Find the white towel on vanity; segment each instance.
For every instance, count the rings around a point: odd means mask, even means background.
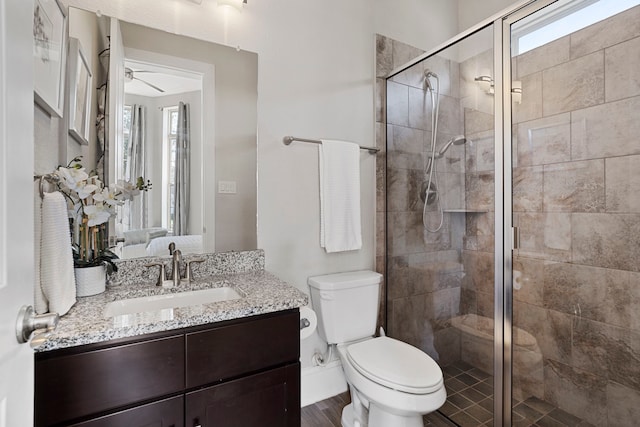
[[[40,238],[40,289],[45,300],[48,304],[48,311],[62,315],[66,314],[76,301],[76,289],[72,251],[66,201],[63,195],[58,191],[50,193],[44,193],[44,198],[42,202]],[[38,304],[38,293],[36,289],[36,304]]]
[[[328,140],[322,140],[319,150],[320,192],[320,204],[321,208],[320,217],[320,243],[327,253],[355,250],[362,248],[360,200],[360,150],[358,145],[351,142]]]

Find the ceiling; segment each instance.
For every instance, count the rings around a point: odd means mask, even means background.
[[[125,93],[149,97],[157,97],[201,90],[202,84],[202,78],[200,74],[161,66],[155,64],[151,64],[127,60],[124,67],[133,70],[134,79],[129,81],[125,78]],[[162,89],[165,92],[161,92],[144,83],[145,82],[149,83]]]

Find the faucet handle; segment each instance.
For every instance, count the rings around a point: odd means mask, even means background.
[[[162,286],[164,281],[167,280],[166,275],[166,267],[164,263],[158,262],[153,262],[151,263],[145,264],[144,267],[151,268],[156,266],[160,267],[159,271],[159,275],[156,284],[156,286]]]
[[[192,263],[201,263],[205,261],[205,259],[201,258],[193,258],[195,259],[187,260],[186,262],[184,278],[189,283],[193,280]]]

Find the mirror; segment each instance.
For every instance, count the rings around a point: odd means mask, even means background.
[[[257,95],[257,54],[129,23],[76,8],[69,7],[69,36],[79,40],[94,70],[93,123],[100,123],[90,136],[89,146],[83,148],[69,139],[67,150],[68,161],[80,153],[87,171],[96,168],[108,184],[122,179],[135,181],[139,175],[151,181],[153,187],[119,209],[109,227],[110,243],[118,242],[116,251],[123,258],[168,254],[168,243],[173,242],[185,253],[256,249],[257,245],[256,229]],[[101,115],[104,110],[104,126]]]

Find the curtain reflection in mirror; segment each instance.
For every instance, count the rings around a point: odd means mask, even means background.
[[[124,161],[125,180],[134,180],[140,176],[146,176],[145,147],[145,106],[134,104],[131,108],[131,123],[129,133],[128,150],[126,150],[127,156]],[[141,196],[127,203],[123,210],[123,231],[147,228],[147,194],[141,194]]]
[[[173,198],[174,204],[174,212],[173,235],[185,235],[189,234],[189,216],[190,194],[189,188],[190,176],[190,131],[189,104],[180,102],[178,108],[178,118],[175,157],[174,184]]]

